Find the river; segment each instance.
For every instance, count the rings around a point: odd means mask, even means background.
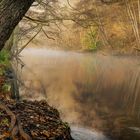
[[[56,50],[43,49],[27,48],[21,53],[22,57],[21,58],[25,65],[20,71],[21,78],[25,85],[20,87],[21,97],[24,99],[37,100],[46,99],[50,105],[58,109],[60,113],[63,120],[67,122],[71,125],[72,132],[72,136],[77,140],[140,140],[140,66],[139,57],[127,56],[117,56],[105,55],[98,53],[84,53],[68,51]]]

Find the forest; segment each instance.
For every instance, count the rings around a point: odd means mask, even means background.
[[[140,64],[139,60],[140,56],[140,0],[0,0],[0,140],[140,140]]]

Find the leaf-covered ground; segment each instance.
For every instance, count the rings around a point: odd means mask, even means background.
[[[67,123],[65,123],[60,119],[59,112],[55,109],[54,108],[49,106],[46,101],[19,101],[13,100],[10,98],[11,94],[9,88],[9,84],[7,84],[7,78],[6,78],[4,70],[5,70],[5,66],[3,66],[0,62],[0,140],[72,140],[70,133],[70,129]]]
[[[70,129],[67,123],[63,123],[61,119],[57,110],[51,107],[44,101],[33,101],[35,102],[29,101],[18,101],[18,102],[11,100],[4,101],[0,100],[0,139],[4,140],[8,138],[8,139],[21,140],[23,139],[28,140],[32,139],[35,140],[70,140],[72,139],[70,135]]]

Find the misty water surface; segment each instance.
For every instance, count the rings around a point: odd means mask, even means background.
[[[45,99],[47,100],[49,104],[57,108],[60,112],[61,116],[63,120],[69,122],[75,129],[79,126],[82,128],[78,130],[82,132],[85,127],[91,130],[96,130],[97,132],[101,132],[112,137],[118,138],[120,140],[137,140],[140,138],[139,134],[140,128],[140,86],[140,66],[139,57],[123,56],[114,56],[99,54],[88,53],[68,52],[57,50],[38,49],[28,48],[23,51],[22,55],[22,59],[26,66],[21,70],[20,70],[22,74],[21,78],[24,82],[26,87],[21,87],[21,94],[22,98],[38,100]],[[99,138],[94,134],[98,140],[106,138]]]

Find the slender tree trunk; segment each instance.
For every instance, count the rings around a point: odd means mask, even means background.
[[[12,32],[16,26],[28,10],[34,1],[35,0],[0,0],[0,51],[3,48],[6,42],[9,38],[12,33]]]

